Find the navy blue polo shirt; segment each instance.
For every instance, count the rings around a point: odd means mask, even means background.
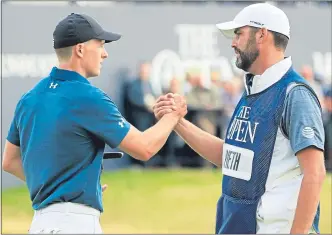
[[[130,129],[130,124],[124,119],[111,99],[101,90],[92,85],[88,80],[77,73],[72,71],[62,70],[54,67],[49,76],[43,79],[32,89],[22,96],[17,105],[14,116],[8,135],[7,140],[15,145],[20,146],[24,171],[34,210],[40,209],[50,204],[58,202],[70,202],[88,205],[102,212],[102,194],[100,180],[105,143],[114,148],[119,145]]]

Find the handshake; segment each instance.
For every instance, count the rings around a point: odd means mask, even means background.
[[[187,114],[187,106],[186,101],[183,96],[182,96],[178,94],[169,93],[167,94],[159,97],[153,107],[153,111],[155,116],[157,120],[159,120],[165,115],[171,115],[179,120]]]

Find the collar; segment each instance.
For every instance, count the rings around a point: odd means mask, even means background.
[[[245,74],[244,79],[245,88],[247,93],[247,94],[255,94],[260,92],[266,89],[274,84],[280,80],[290,68],[292,66],[292,62],[291,57],[286,57],[286,58],[279,62],[266,69],[262,75],[255,75],[255,76],[249,73]],[[251,81],[252,82],[252,86],[250,88],[250,93],[249,93],[248,88],[248,83],[249,85]]]
[[[58,67],[53,67],[51,72],[50,75],[52,77],[61,80],[77,81],[90,84],[90,82],[84,77],[78,73],[74,71],[67,70],[56,68]]]

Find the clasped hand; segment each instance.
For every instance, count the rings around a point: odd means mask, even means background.
[[[159,120],[165,115],[169,114],[171,115],[175,115],[180,118],[184,117],[187,113],[187,106],[186,101],[183,96],[177,94],[169,93],[167,94],[159,97],[153,107],[153,111],[156,118]]]

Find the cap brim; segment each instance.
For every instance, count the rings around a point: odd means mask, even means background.
[[[97,39],[104,40],[105,40],[105,43],[109,43],[110,42],[119,40],[121,37],[121,35],[119,34],[109,32],[105,31],[100,35],[99,35]]]
[[[235,21],[230,21],[228,22],[227,22],[216,24],[216,26],[223,34],[226,38],[233,38],[235,34],[234,35],[234,31],[237,27],[238,28],[245,26],[245,25],[237,23],[233,22]]]

